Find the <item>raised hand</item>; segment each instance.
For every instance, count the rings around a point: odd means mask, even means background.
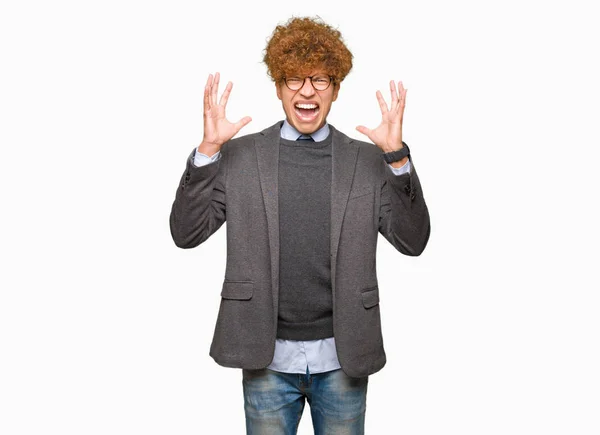
[[[233,86],[232,81],[228,83],[218,103],[217,102],[218,88],[220,75],[217,71],[213,79],[213,74],[209,74],[204,93],[204,137],[199,149],[218,151],[223,144],[234,136],[247,124],[252,120],[248,115],[235,123],[232,123],[226,119],[225,110],[230,93]]]
[[[380,91],[377,90],[376,95],[382,114],[382,120],[379,126],[374,129],[370,129],[364,126],[360,125],[356,127],[358,131],[366,135],[371,141],[385,152],[389,152],[401,149],[403,147],[402,142],[402,124],[407,90],[403,86],[402,81],[398,82],[399,90],[398,94],[393,79],[390,83],[390,88],[392,101],[390,110]]]

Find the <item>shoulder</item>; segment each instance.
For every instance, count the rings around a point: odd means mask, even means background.
[[[351,137],[340,131],[331,126],[334,132],[334,134],[346,141],[352,146],[358,147],[360,158],[370,159],[379,161],[382,160],[382,150],[377,146],[373,143]]]
[[[382,158],[382,151],[379,147],[372,143],[356,139],[351,139],[359,148],[361,154],[368,156],[369,158],[381,160]]]
[[[228,154],[233,155],[248,149],[262,133],[257,132],[256,133],[252,133],[233,138],[223,144],[221,148],[221,151]]]
[[[221,148],[224,152],[232,154],[242,152],[244,152],[260,138],[270,134],[279,129],[281,124],[284,121],[278,121],[278,122],[260,131],[239,136],[231,139],[223,144],[222,148]]]

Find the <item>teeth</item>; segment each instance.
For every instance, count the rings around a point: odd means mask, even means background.
[[[296,104],[296,107],[306,109],[313,109],[317,108],[317,105],[315,104]]]

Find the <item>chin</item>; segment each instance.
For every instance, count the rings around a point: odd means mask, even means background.
[[[324,124],[324,120],[315,120],[311,122],[302,122],[297,119],[288,117],[288,122],[302,134],[311,134],[320,129]],[[291,118],[292,122],[289,122]]]

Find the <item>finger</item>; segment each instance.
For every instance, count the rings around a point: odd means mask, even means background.
[[[407,89],[403,88],[402,87],[401,101],[399,111],[401,120],[402,118],[404,113],[406,102]]]
[[[209,76],[206,83],[204,91],[204,110],[205,114],[209,111],[211,107],[210,104],[209,91],[210,93],[210,87],[212,79],[212,74],[209,74]]]
[[[390,90],[392,98],[391,109],[389,110],[393,111],[397,110],[398,105],[399,103],[398,94],[396,88],[394,80],[390,81]]]
[[[212,86],[211,95],[211,105],[213,106],[217,104],[218,85],[219,85],[220,76],[219,72],[216,72]]]
[[[398,88],[399,86],[400,93],[400,97],[399,104],[397,109],[399,112],[403,112],[405,103],[406,91],[406,90],[403,85],[402,81],[399,81]]]
[[[229,81],[219,101],[219,105],[225,107],[227,103],[233,84],[231,81]]]
[[[384,115],[388,112],[388,108],[387,104],[384,99],[380,91],[376,91],[376,96],[378,100],[380,108],[382,115]]]

